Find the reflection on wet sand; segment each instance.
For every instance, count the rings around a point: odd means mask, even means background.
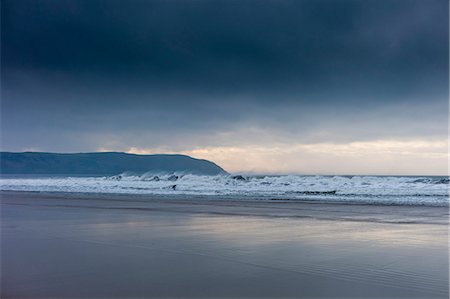
[[[257,263],[269,267],[277,267],[284,270],[320,276],[331,276],[337,279],[357,281],[382,287],[388,286],[429,292],[435,294],[445,294],[447,290],[447,277],[446,272],[448,260],[444,254],[448,250],[446,240],[447,228],[443,226],[416,224],[398,224],[341,222],[337,224],[331,221],[297,220],[285,219],[279,220],[260,218],[228,218],[199,216],[191,218],[190,224],[194,230],[221,242],[220,246],[231,256],[240,261]]]
[[[2,296],[19,297],[264,297],[381,298],[448,298],[448,241],[445,210],[436,208],[425,211],[422,207],[397,210],[391,207],[378,207],[371,209],[363,206],[302,204],[284,205],[270,203],[202,202],[187,199],[179,201],[157,200],[113,200],[83,197],[82,199],[23,194],[2,194]],[[389,223],[394,217],[400,223]],[[407,223],[411,217],[415,217],[415,222]]]
[[[373,242],[379,246],[394,247],[426,246],[429,248],[447,246],[442,241],[442,236],[447,230],[447,226],[436,226],[428,224],[399,224],[394,226],[386,223],[348,222],[341,222],[336,226],[334,221],[326,220],[319,221],[308,219],[301,220],[288,218],[276,219],[269,219],[262,217],[238,217],[229,219],[225,222],[221,217],[195,216],[190,219],[190,225],[197,230],[201,230],[215,238],[221,239],[227,242],[241,238],[249,242],[253,241],[259,244],[274,244],[287,241],[292,242],[297,239],[310,243],[319,242],[339,243],[339,240],[351,240],[355,242]],[[246,239],[250,234],[253,238],[259,234],[261,238]],[[260,232],[256,232],[262,228],[265,228]]]

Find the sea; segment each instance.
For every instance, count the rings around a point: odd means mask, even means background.
[[[449,176],[362,176],[336,175],[332,176],[314,175],[228,175],[206,176],[181,173],[147,173],[140,175],[125,172],[120,174],[110,176],[20,175],[2,175],[0,179],[0,190],[7,191],[52,192],[75,193],[126,194],[163,195],[168,199],[186,195],[193,196],[200,200],[204,198],[222,200],[266,200],[351,203],[387,205],[406,205],[449,206]]]

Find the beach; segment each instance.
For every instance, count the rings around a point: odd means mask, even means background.
[[[390,205],[321,202],[281,199],[248,200],[237,197],[66,193],[1,191],[1,295],[5,298],[201,298],[448,298],[449,259],[448,254],[448,206]]]

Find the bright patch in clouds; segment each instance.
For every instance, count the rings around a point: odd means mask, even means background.
[[[205,147],[181,151],[173,151],[167,148],[129,148],[127,152],[139,154],[173,153],[189,155],[198,158],[210,160],[215,162],[230,172],[281,173],[328,174],[375,174],[398,175],[404,174],[409,175],[417,174],[424,175],[446,175],[448,164],[448,145],[446,140],[411,140],[407,141],[377,140],[378,141],[356,142],[335,144],[331,143],[301,144],[278,144],[271,146],[254,145]]]

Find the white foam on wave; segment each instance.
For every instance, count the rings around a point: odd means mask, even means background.
[[[448,177],[395,177],[373,176],[300,176],[296,175],[235,177],[227,175],[209,176],[203,176],[179,173],[171,174],[159,174],[149,173],[142,175],[136,175],[125,173],[116,176],[106,177],[33,177],[23,178],[13,177],[0,179],[0,190],[11,191],[71,192],[94,193],[158,194],[213,195],[256,197],[266,198],[271,197],[301,200],[353,201],[369,203],[437,205],[448,205]]]

